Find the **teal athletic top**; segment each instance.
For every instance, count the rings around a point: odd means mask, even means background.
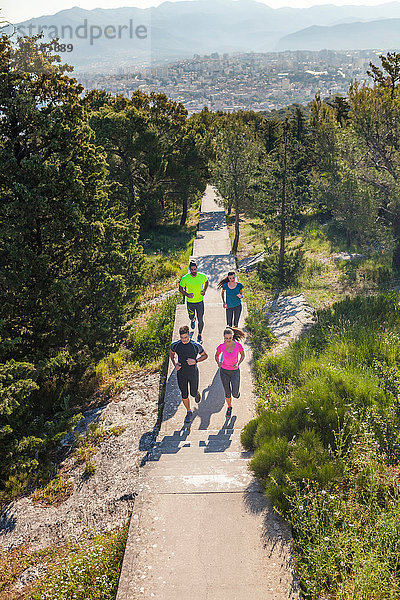
[[[241,283],[237,282],[236,287],[232,289],[228,287],[228,283],[223,284],[223,290],[225,290],[226,294],[226,303],[228,308],[232,308],[241,304],[241,299],[236,295],[240,293],[243,288],[243,286]]]

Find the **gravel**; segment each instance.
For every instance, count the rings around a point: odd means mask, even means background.
[[[85,413],[85,426],[91,422],[98,422],[106,430],[121,425],[127,428],[119,437],[113,434],[101,443],[98,451],[91,460],[96,466],[96,472],[89,478],[83,477],[84,465],[76,465],[71,457],[67,458],[62,467],[63,472],[67,472],[73,487],[73,492],[61,505],[45,507],[35,502],[29,497],[23,497],[12,502],[3,509],[0,518],[0,544],[7,551],[23,544],[38,549],[71,541],[76,541],[99,532],[111,530],[126,523],[131,513],[136,494],[140,464],[153,438],[158,415],[159,373],[140,372],[131,376],[122,392],[118,394],[105,406]]]

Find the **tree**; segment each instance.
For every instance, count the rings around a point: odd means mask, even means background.
[[[228,215],[232,207],[235,212],[235,235],[231,252],[236,253],[238,245],[240,232],[240,213],[246,210],[252,197],[252,184],[258,166],[259,150],[252,130],[244,125],[238,117],[234,116],[223,122],[221,129],[215,140],[215,161],[213,167],[213,178],[227,208]]]
[[[65,75],[65,67],[57,65],[48,52],[41,53],[36,47],[34,39],[20,38],[16,50],[4,36],[0,41],[0,58],[3,76],[0,83],[0,159],[3,167],[0,174],[2,209],[0,217],[0,260],[6,267],[0,275],[2,312],[8,317],[3,332],[6,338],[19,338],[21,353],[40,352],[47,353],[67,343],[76,348],[102,340],[121,322],[123,306],[134,299],[140,279],[141,259],[136,244],[137,236],[134,223],[130,224],[109,203],[106,165],[102,156],[98,154],[80,97],[82,87],[73,79]],[[132,259],[137,253],[137,265]]]
[[[387,59],[382,62],[384,70],[375,69],[375,82],[373,87],[355,82],[351,86],[349,92],[349,100],[351,107],[351,125],[359,145],[360,158],[357,164],[357,181],[374,188],[379,219],[391,228],[394,242],[394,248],[392,262],[394,269],[400,269],[400,116],[400,89],[398,83],[397,69],[399,64],[400,55],[393,55],[389,54]],[[387,78],[383,71],[389,72]]]
[[[286,250],[286,239],[289,234],[294,232],[302,210],[310,201],[309,189],[310,155],[308,146],[309,142],[305,121],[301,111],[296,111],[292,119],[286,118],[279,128],[279,133],[273,148],[264,154],[264,169],[263,182],[260,200],[260,211],[267,223],[275,228],[279,236],[279,259],[278,266],[280,273],[284,273]]]
[[[3,35],[0,39],[0,148],[0,189],[2,208],[0,216],[0,301],[2,308],[0,330],[0,446],[7,449],[0,462],[0,490],[13,478],[22,484],[18,491],[27,489],[48,468],[53,472],[50,462],[59,440],[73,423],[72,414],[62,415],[62,405],[74,368],[76,377],[88,364],[88,356],[93,356],[117,339],[125,314],[132,311],[139,295],[142,278],[142,254],[137,242],[137,223],[126,219],[120,207],[111,202],[105,159],[94,143],[94,133],[89,127],[87,110],[81,99],[82,87],[66,74],[72,69],[60,63],[60,59],[52,54],[53,44],[45,44],[43,51],[37,48],[38,38],[21,38],[15,46]]]

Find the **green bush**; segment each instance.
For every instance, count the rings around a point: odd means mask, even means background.
[[[166,356],[171,340],[175,316],[176,306],[180,298],[177,294],[161,304],[157,306],[154,312],[143,327],[136,327],[128,333],[128,344],[129,348],[132,353],[132,358],[141,365],[145,364]]]
[[[398,483],[400,462],[400,293],[387,293],[375,296],[346,299],[320,314],[318,323],[305,338],[293,343],[283,354],[273,355],[256,346],[255,372],[258,392],[265,392],[262,411],[242,431],[242,442],[246,448],[255,450],[250,466],[259,478],[277,510],[289,519],[293,530],[296,563],[304,598],[311,600],[326,598],[349,600],[394,599],[400,597],[400,579],[397,567],[400,560],[399,528],[400,487]]]
[[[85,544],[75,546],[67,559],[63,559],[59,564],[46,575],[44,581],[40,583],[28,597],[29,600],[115,600],[128,531],[128,525],[120,530],[111,534],[100,535]]]
[[[261,280],[268,286],[273,289],[284,285],[287,286],[296,284],[301,273],[304,268],[306,263],[303,250],[300,248],[292,250],[287,250],[285,256],[283,267],[280,267],[279,262],[279,255],[275,253],[265,257],[264,261],[258,264],[258,273]]]

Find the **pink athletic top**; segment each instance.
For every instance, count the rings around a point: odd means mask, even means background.
[[[217,351],[219,354],[223,354],[223,358],[222,367],[224,369],[230,370],[234,370],[234,365],[238,362],[239,358],[239,353],[244,351],[243,346],[239,342],[235,341],[235,347],[232,352],[228,352],[225,347],[224,342],[217,347]]]

